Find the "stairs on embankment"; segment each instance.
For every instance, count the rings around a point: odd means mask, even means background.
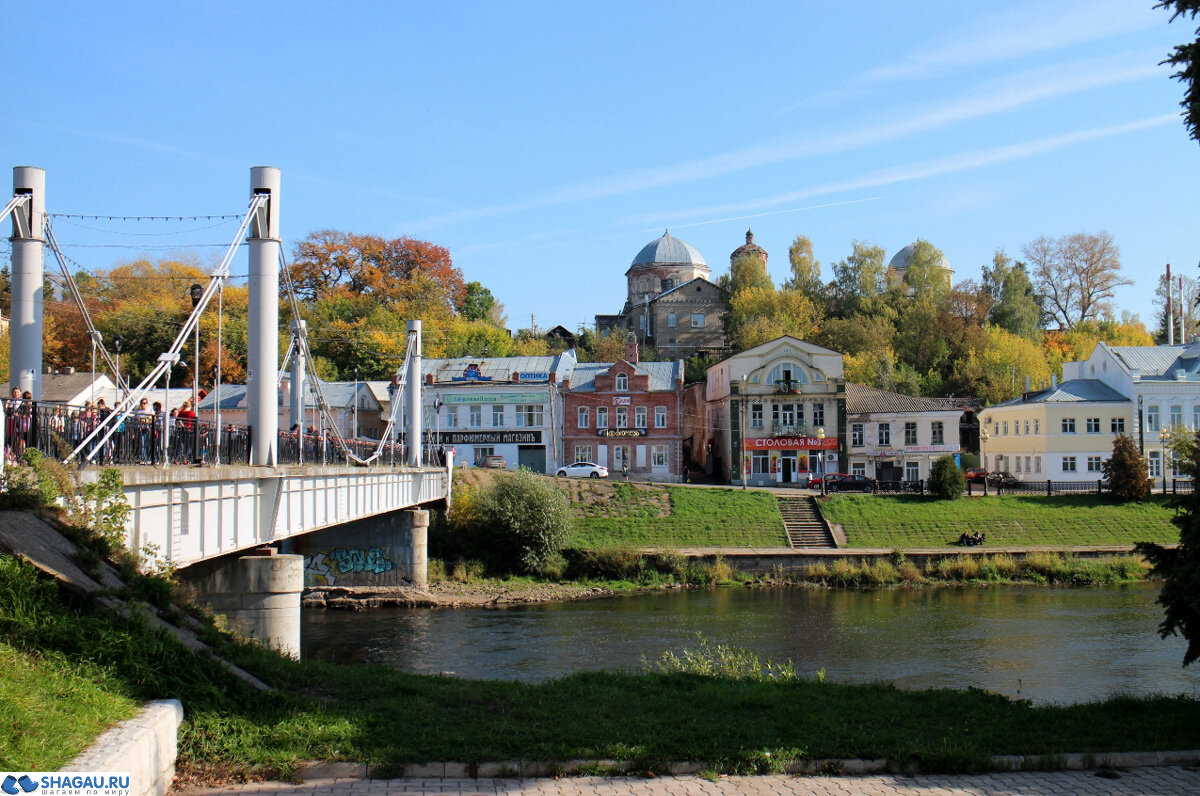
[[[779,510],[784,522],[785,530],[790,546],[794,548],[829,548],[837,546],[828,524],[817,507],[814,499],[810,497],[792,498],[779,497],[778,502]]]

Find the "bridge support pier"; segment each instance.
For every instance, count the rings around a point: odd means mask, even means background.
[[[344,586],[349,587],[414,587],[423,589],[427,586],[428,570],[427,548],[429,511],[421,509],[396,511],[291,538],[282,543],[284,550],[302,555],[304,559],[304,587]]]
[[[181,579],[190,584],[198,593],[199,601],[216,614],[225,616],[230,629],[295,658],[300,658],[300,598],[303,585],[303,558],[298,555],[276,555],[272,549],[261,555],[245,555],[230,559],[220,559],[195,565],[180,573]]]

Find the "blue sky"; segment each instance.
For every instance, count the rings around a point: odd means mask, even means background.
[[[1149,1],[764,3],[476,2],[105,3],[0,0],[6,38],[6,110],[0,120],[4,164],[46,168],[50,212],[151,215],[239,213],[246,205],[250,166],[273,165],[283,170],[282,226],[288,246],[318,228],[421,238],[446,246],[467,278],[487,285],[506,307],[510,327],[577,325],[620,309],[625,297],[624,272],[639,249],[667,228],[702,252],[717,277],[752,227],[778,282],[787,276],[787,247],[798,233],[811,237],[825,279],[858,239],[877,243],[890,255],[920,236],[943,249],[960,279],[977,278],[998,247],[1019,258],[1022,245],[1038,237],[1107,230],[1116,239],[1131,287],[1121,290],[1117,306],[1151,320],[1155,282],[1165,265],[1194,278],[1200,256],[1200,146],[1188,139],[1179,117],[1182,88],[1158,62],[1194,32]],[[62,219],[54,227],[69,256],[90,269],[191,244],[206,258],[233,237],[232,223],[128,224]]]

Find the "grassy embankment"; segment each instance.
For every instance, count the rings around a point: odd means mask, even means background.
[[[69,737],[64,715],[93,727],[125,717],[135,699],[180,697],[187,711],[180,749],[183,770],[210,775],[286,774],[306,759],[370,762],[377,776],[400,771],[405,763],[438,760],[470,761],[607,759],[633,762],[638,770],[662,770],[662,761],[706,761],[714,771],[768,771],[797,757],[883,757],[931,771],[977,770],[994,754],[1023,754],[1039,759],[1065,752],[1091,752],[1100,763],[1112,751],[1194,749],[1200,702],[1185,697],[1119,698],[1078,706],[1036,706],[975,690],[903,690],[884,685],[844,685],[804,678],[755,676],[757,662],[739,676],[685,673],[581,674],[538,685],[410,675],[384,668],[291,661],[211,631],[206,639],[234,661],[276,687],[275,693],[253,693],[212,662],[137,622],[129,623],[93,609],[13,559],[0,556],[0,659],[5,667],[5,695],[44,687],[44,696],[1,700],[0,767],[9,770],[56,770],[85,745],[84,728]]]

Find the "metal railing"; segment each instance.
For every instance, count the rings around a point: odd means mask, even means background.
[[[91,457],[91,464],[135,466],[249,464],[251,431],[247,426],[225,423],[219,429],[214,422],[192,418],[176,418],[160,414],[135,413],[127,417]],[[112,412],[110,408],[88,404],[82,407],[53,402],[9,399],[3,401],[4,455],[7,462],[19,462],[27,449],[35,449],[48,457],[63,460]],[[347,464],[351,462],[329,433],[296,433],[280,430],[278,437],[277,460],[279,464]],[[385,443],[382,454],[372,462],[379,467],[405,463],[405,447],[402,442]],[[347,440],[347,445],[355,455],[365,458],[374,454],[380,443],[374,440]],[[427,447],[424,459],[430,466],[444,466],[444,453],[440,448]]]

